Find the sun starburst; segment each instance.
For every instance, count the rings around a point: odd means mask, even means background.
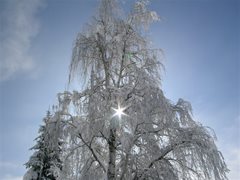
[[[118,103],[118,108],[117,109],[115,108],[111,108],[115,111],[115,115],[114,113],[113,118],[114,116],[118,116],[120,120],[123,114],[124,115],[128,115],[124,113],[124,110],[128,107],[121,107]]]

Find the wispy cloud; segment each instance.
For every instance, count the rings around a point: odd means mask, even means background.
[[[215,126],[220,128],[214,130],[218,130],[218,133],[216,134],[218,138],[217,145],[220,149],[222,153],[228,168],[230,171],[227,175],[227,177],[231,180],[240,180],[240,127],[240,117],[239,115],[229,120],[228,118],[228,123],[224,124],[227,118],[226,117],[231,115],[231,111],[230,111],[226,108],[224,108],[217,112],[212,112],[208,114],[206,113],[199,113],[194,117],[197,121],[201,122],[201,120],[205,120],[203,124],[208,125],[206,120],[208,120],[208,122],[213,121],[214,121],[218,123],[218,127],[216,123]]]
[[[39,21],[36,16],[36,14],[42,5],[42,0],[20,0],[22,1],[16,0],[6,0],[1,2],[4,6],[4,10],[0,14],[1,29],[0,30],[0,81],[8,80],[10,78],[21,72],[28,72],[34,69],[36,65],[33,57],[29,51],[32,45],[32,40],[37,34],[39,30]]]
[[[0,179],[3,180],[21,180],[24,178],[21,176],[17,176],[16,173],[22,166],[17,163],[5,161],[6,162],[0,162],[0,170],[1,168],[0,175]]]
[[[11,162],[0,162],[0,169],[7,168],[11,169],[15,168],[19,168],[19,165],[15,163]]]
[[[22,176],[18,176],[6,175],[7,176],[3,177],[3,180],[21,180],[24,178]]]
[[[239,180],[240,178],[240,148],[236,148],[236,149],[229,150],[228,153],[225,158],[226,158],[226,162],[230,171],[228,175],[228,178],[231,180]]]

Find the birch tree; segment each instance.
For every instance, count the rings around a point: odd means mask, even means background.
[[[60,103],[63,108],[61,115],[65,124],[64,131],[69,142],[68,151],[64,157],[64,162],[69,164],[71,157],[78,157],[73,168],[68,165],[63,168],[63,173],[70,172],[76,179],[93,180],[105,179],[110,180],[134,180],[138,179],[159,180],[178,180],[182,179],[189,180],[195,179],[204,180],[226,180],[227,167],[221,154],[215,144],[215,136],[213,131],[193,120],[191,104],[180,98],[177,103],[173,103],[165,97],[161,89],[161,50],[152,48],[145,35],[148,28],[151,23],[159,20],[157,13],[148,9],[148,1],[141,0],[136,2],[128,15],[123,15],[116,0],[102,0],[99,7],[98,13],[91,22],[86,26],[86,30],[78,34],[73,50],[73,54],[70,66],[69,82],[71,83],[76,76],[85,84],[83,90],[70,92],[70,90],[60,94]]]

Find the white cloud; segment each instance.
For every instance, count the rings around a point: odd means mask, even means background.
[[[1,26],[0,37],[1,44],[0,45],[0,81],[7,80],[11,78],[20,72],[29,72],[35,68],[35,63],[33,57],[29,51],[32,45],[33,38],[37,35],[39,28],[39,22],[36,16],[37,11],[38,11],[42,4],[42,0],[13,0],[7,1],[2,2],[6,5],[0,15]]]
[[[24,165],[20,165],[17,163],[5,161],[6,162],[2,161],[4,162],[0,162],[0,169],[4,171],[0,171],[0,179],[3,180],[21,180],[24,178],[21,176],[17,176],[17,175],[13,173],[14,171],[19,170],[19,168],[23,166]],[[4,172],[7,170],[9,172],[11,172],[11,173]]]
[[[15,163],[11,162],[0,162],[0,169],[5,168],[12,168],[10,169],[15,168],[19,168],[19,165]]]
[[[233,149],[229,151],[227,152],[229,153],[225,153],[226,155],[225,160],[226,158],[226,162],[230,171],[228,175],[229,180],[239,180],[240,178],[240,148],[235,148],[237,149]]]
[[[2,180],[21,180],[24,178],[22,176],[18,176],[6,175],[5,178],[4,176]]]

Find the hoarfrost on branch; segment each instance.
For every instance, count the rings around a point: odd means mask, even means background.
[[[162,68],[161,57],[161,50],[151,48],[147,39],[144,35],[146,30],[151,23],[160,19],[156,12],[147,9],[148,1],[143,0],[137,1],[129,15],[122,15],[116,0],[102,0],[100,5],[98,14],[87,27],[85,32],[79,33],[75,42],[70,68],[69,83],[77,76],[85,80],[83,91],[66,91],[59,94],[59,107],[57,119],[62,125],[62,135],[64,140],[62,160],[64,165],[59,179],[69,180],[76,179],[91,180],[112,179],[121,180],[151,179],[166,180],[194,179],[205,180],[226,180],[227,167],[221,154],[216,147],[214,138],[208,128],[193,120],[191,104],[181,99],[175,104],[166,98],[161,89],[161,72]],[[126,115],[121,117],[113,116],[119,104]]]

